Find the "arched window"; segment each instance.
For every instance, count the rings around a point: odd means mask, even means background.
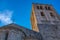
[[[51,10],[51,7],[49,5],[48,10]]]
[[[46,5],[45,7],[46,11],[48,9]]]
[[[37,9],[39,9],[39,6],[37,6]]]
[[[41,13],[41,16],[45,16],[43,12],[39,12]]]
[[[53,17],[55,17],[55,15],[51,12],[50,11],[50,16]]]
[[[40,9],[43,9],[43,6],[40,6]]]

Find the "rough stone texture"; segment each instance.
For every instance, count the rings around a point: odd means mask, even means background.
[[[32,12],[33,12],[31,16],[33,15],[34,16],[34,18],[36,21],[34,21],[36,25],[37,24],[37,27],[41,35],[42,35],[43,40],[60,40],[60,15],[58,15],[58,13],[55,10],[52,5],[38,4],[38,3],[35,4],[34,2],[32,7]],[[36,28],[35,28],[36,26],[35,27],[33,22],[31,22],[32,23],[32,28],[33,30],[36,31]],[[41,15],[42,13],[41,12],[43,12],[44,16]],[[40,9],[41,5],[43,9]],[[48,7],[50,7],[50,9],[48,9]],[[40,8],[37,8],[37,6]],[[31,21],[33,21],[32,19]],[[46,7],[47,7],[47,10]],[[50,9],[52,9],[50,10]],[[34,14],[33,13],[34,13]],[[53,15],[52,15],[53,14]],[[32,17],[33,18],[33,17]],[[35,30],[34,29],[35,29]]]
[[[58,28],[59,26],[58,25],[54,25],[42,24],[38,24],[39,30],[40,30],[40,34],[41,34],[44,40],[60,40],[60,29]]]
[[[0,40],[5,40],[5,32],[4,31],[0,31]]]
[[[0,40],[41,40],[42,39],[40,33],[38,33],[34,31],[27,29],[15,24],[11,24],[4,26],[0,28],[0,32],[1,30],[0,35]],[[5,34],[8,33],[8,36]]]

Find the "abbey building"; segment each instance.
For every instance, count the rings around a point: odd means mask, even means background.
[[[2,27],[0,27],[0,40],[60,40],[60,17],[53,7],[52,5],[45,4],[41,4],[33,3],[32,6],[31,18],[32,30],[27,29],[23,27],[13,23]]]

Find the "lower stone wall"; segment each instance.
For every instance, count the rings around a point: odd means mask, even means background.
[[[5,31],[0,31],[0,40],[5,40],[5,33],[6,35]]]
[[[13,30],[10,30],[9,33],[8,40],[23,40],[22,36],[22,32]]]
[[[29,30],[25,28],[21,28],[9,27],[8,26],[5,28],[0,29],[1,33],[0,31],[0,40],[40,40],[41,38],[41,37],[40,33],[38,33],[32,30]],[[3,32],[3,30],[4,30],[4,31]]]
[[[57,25],[51,25],[45,24],[47,25],[42,24],[44,25],[39,25],[37,26],[41,29],[39,29],[41,34],[43,38],[43,40],[56,40],[60,40],[59,38],[60,38],[59,34],[60,36],[60,30],[59,32],[60,29],[59,30]]]

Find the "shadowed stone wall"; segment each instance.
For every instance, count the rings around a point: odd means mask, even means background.
[[[40,33],[36,32],[32,30],[27,29],[16,25],[14,24],[12,25],[8,25],[1,28],[0,29],[0,40],[41,40],[41,36]]]

